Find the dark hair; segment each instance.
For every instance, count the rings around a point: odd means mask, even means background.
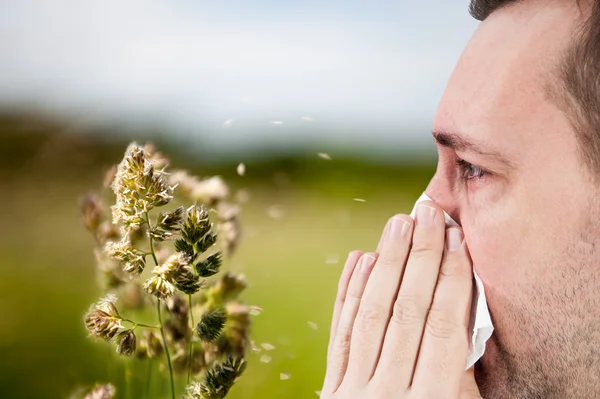
[[[600,180],[600,0],[587,0],[591,5],[587,11],[589,15],[574,33],[572,44],[563,55],[563,59],[557,67],[558,82],[550,84],[548,88],[552,97],[558,101],[559,105],[568,116],[577,133],[582,157],[584,162],[589,168],[594,178]],[[470,14],[476,19],[482,21],[496,10],[513,3],[521,2],[526,0],[471,0],[469,7]],[[576,1],[581,12],[580,0]]]

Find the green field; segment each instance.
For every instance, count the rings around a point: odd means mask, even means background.
[[[249,161],[245,177],[235,175],[235,164],[208,167],[188,158],[184,164],[200,174],[221,174],[235,188],[247,188],[251,199],[243,206],[242,221],[245,234],[238,252],[225,266],[229,269],[245,273],[251,285],[243,295],[244,302],[264,308],[263,314],[253,318],[252,337],[257,344],[269,343],[275,346],[269,363],[259,362],[261,354],[249,353],[249,369],[228,396],[232,399],[269,398],[311,398],[320,389],[325,367],[325,356],[331,312],[338,278],[346,255],[352,249],[373,250],[387,218],[396,213],[408,213],[434,172],[433,164],[416,168],[374,165],[338,158],[332,153],[333,160],[327,162],[313,154],[293,158]],[[0,139],[1,152],[0,261],[0,390],[2,398],[66,398],[77,385],[111,381],[116,384],[120,398],[125,398],[124,365],[107,345],[89,340],[81,320],[88,307],[100,294],[94,279],[93,241],[80,223],[77,202],[80,195],[99,186],[103,168],[120,159],[124,146],[85,140],[75,142],[34,137],[26,140],[13,136]],[[134,398],[143,398],[147,363],[134,364],[132,388]],[[153,380],[153,391],[163,387],[165,394],[152,396],[167,398],[167,381]],[[267,209],[275,205],[281,210],[281,218],[271,218]],[[176,167],[181,165],[178,156],[169,149],[168,153]],[[291,379],[280,380],[281,372],[290,373]],[[367,202],[356,202],[352,198],[363,198]],[[317,330],[308,325],[316,322]]]

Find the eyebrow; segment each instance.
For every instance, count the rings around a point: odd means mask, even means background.
[[[485,148],[480,144],[469,140],[457,134],[445,132],[433,131],[432,134],[435,141],[440,145],[444,147],[450,148],[456,151],[473,153],[490,159],[499,162],[508,166],[513,167],[513,162],[507,159],[504,155],[497,151]]]

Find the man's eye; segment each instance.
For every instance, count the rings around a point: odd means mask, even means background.
[[[480,179],[489,172],[464,160],[459,158],[456,159],[456,164],[458,167],[460,176],[463,181],[468,181],[474,179]]]

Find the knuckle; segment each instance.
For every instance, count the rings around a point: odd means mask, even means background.
[[[391,321],[401,325],[411,325],[423,321],[427,315],[427,305],[423,305],[419,299],[413,296],[403,295],[404,296],[399,296],[394,304]]]
[[[417,260],[432,257],[438,251],[431,245],[427,245],[427,243],[420,243],[418,244],[414,244],[412,248],[411,247],[410,257]]]
[[[461,330],[465,328],[458,322],[454,318],[451,313],[445,310],[433,308],[429,310],[425,328],[427,333],[435,338],[446,339],[453,338],[461,334]]]
[[[387,318],[389,311],[386,307],[379,305],[361,305],[358,312],[355,327],[360,331],[367,332],[372,331],[378,327],[381,321]]]
[[[351,330],[343,329],[345,330],[338,330],[334,342],[334,348],[337,349],[345,350],[349,348],[350,346],[352,334]]]
[[[451,255],[446,257],[441,266],[440,271],[440,278],[449,278],[472,279],[472,270],[469,266],[468,262],[465,261],[465,259],[459,257]]]
[[[376,263],[378,268],[397,268],[399,264],[404,262],[405,255],[396,249],[386,250],[382,251],[379,255]]]
[[[386,384],[380,383],[369,387],[369,395],[364,397],[377,399],[391,398],[398,395],[394,395],[393,384]]]

